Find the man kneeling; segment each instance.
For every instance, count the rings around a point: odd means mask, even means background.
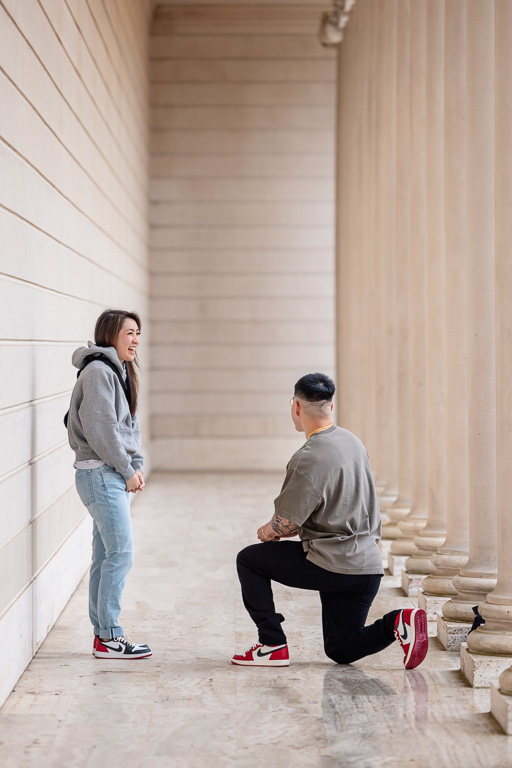
[[[237,567],[245,607],[258,628],[259,641],[243,655],[234,655],[232,664],[251,666],[289,666],[289,657],[286,637],[281,627],[284,617],[275,611],[271,581],[298,588],[319,591],[321,600],[324,648],[328,657],[340,664],[347,664],[380,651],[398,639],[404,652],[405,669],[417,667],[425,657],[428,649],[426,613],[421,609],[392,610],[370,626],[365,626],[367,615],[379,588],[383,572],[382,561],[378,544],[381,534],[381,520],[371,468],[366,448],[354,434],[332,423],[334,384],[326,375],[317,373],[304,376],[297,382],[291,403],[291,414],[296,430],[307,435],[306,443],[291,457],[280,494],[275,501],[275,512],[271,520],[258,530],[259,544],[248,546],[237,555]],[[301,541],[275,543],[298,534]]]

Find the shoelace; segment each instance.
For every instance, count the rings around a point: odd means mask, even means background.
[[[122,642],[128,646],[129,648],[133,648],[135,644],[131,642],[128,637],[124,636],[119,636],[112,639],[115,641],[119,641]]]
[[[255,650],[260,647],[263,647],[263,644],[258,642],[249,649],[248,650],[246,653],[248,653]]]

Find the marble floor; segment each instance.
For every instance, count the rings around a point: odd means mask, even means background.
[[[150,659],[131,662],[97,660],[91,654],[92,638],[87,616],[87,581],[86,577],[0,712],[0,768],[88,767],[106,765],[112,768],[261,768],[313,766],[317,768],[445,768],[499,768],[512,765],[512,739],[503,734],[489,712],[489,691],[472,689],[461,679],[457,654],[447,654],[434,638],[427,658],[418,670],[404,672],[398,645],[350,666],[337,666],[323,656],[318,595],[276,586],[276,602],[285,615],[292,665],[284,669],[252,669],[233,666],[228,662],[235,648],[241,650],[255,642],[255,633],[241,602],[234,564],[236,551],[255,540],[255,528],[272,516],[272,500],[280,487],[281,475],[205,474],[153,475],[133,506],[136,547],[135,565],[128,579],[123,604],[123,625],[132,639],[147,641],[155,653]],[[409,607],[414,601],[403,596],[396,580],[387,576],[370,614],[377,617],[393,607]]]

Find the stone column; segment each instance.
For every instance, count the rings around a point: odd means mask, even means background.
[[[396,300],[395,296],[396,222],[395,208],[396,200],[396,56],[397,34],[397,0],[381,0],[381,11],[380,36],[382,43],[379,65],[380,79],[379,89],[380,107],[379,133],[382,138],[379,149],[381,176],[380,188],[379,213],[381,219],[379,248],[380,276],[380,298],[381,352],[379,368],[380,393],[378,407],[379,420],[378,427],[382,437],[382,465],[386,486],[378,499],[385,510],[398,498],[398,440],[396,386]]]
[[[494,3],[481,3],[476,0],[468,0],[467,7],[467,181],[468,263],[468,368],[470,515],[470,553],[468,562],[452,582],[459,592],[452,601],[451,612],[457,603],[462,619],[471,618],[470,608],[483,602],[496,583],[497,547],[496,498],[496,414],[495,339],[494,211],[495,205],[494,172]],[[472,659],[463,656],[466,652],[464,643],[461,647],[461,669],[473,683]],[[475,642],[470,634],[471,646]]]
[[[426,58],[427,62],[426,95],[427,128],[426,145],[426,262],[427,411],[428,481],[428,520],[426,526],[419,531],[414,540],[418,553],[410,557],[406,564],[407,573],[426,574],[435,570],[431,557],[444,542],[446,534],[446,450],[445,442],[446,424],[445,324],[444,267],[444,202],[443,185],[444,163],[444,0],[428,0],[426,24]],[[437,619],[436,605],[429,605],[428,619]],[[419,586],[421,578],[416,576],[413,582]]]
[[[397,9],[396,70],[396,184],[395,229],[396,233],[395,248],[396,364],[396,377],[398,460],[398,499],[385,509],[391,521],[383,529],[383,538],[395,539],[402,535],[398,524],[411,510],[411,466],[410,391],[409,363],[410,359],[409,338],[410,315],[408,306],[410,246],[410,116],[409,112],[410,96],[410,0],[398,0]]]
[[[370,435],[373,411],[370,406],[372,396],[371,381],[368,373],[370,322],[369,314],[371,306],[367,276],[370,231],[363,224],[363,211],[369,212],[368,184],[370,141],[370,126],[363,109],[363,104],[368,98],[369,81],[368,74],[369,32],[366,26],[366,18],[363,6],[359,6],[349,22],[354,24],[351,45],[357,46],[357,53],[352,49],[353,55],[359,56],[358,79],[351,92],[350,102],[344,101],[339,108],[345,112],[346,119],[350,120],[351,111],[355,112],[354,130],[357,134],[361,154],[355,167],[358,180],[357,209],[354,213],[356,232],[356,250],[351,256],[355,264],[356,280],[354,288],[354,299],[357,303],[357,323],[358,333],[354,337],[360,402],[359,429],[356,433],[363,441],[371,456],[373,452],[373,445]],[[352,74],[352,68],[347,58],[348,65],[344,68]],[[350,144],[346,151],[353,154]],[[346,195],[350,194],[349,188]]]
[[[379,55],[379,80],[377,93],[379,120],[379,195],[378,208],[381,232],[377,246],[379,301],[380,317],[378,325],[380,336],[380,355],[376,362],[379,385],[378,410],[378,429],[381,436],[381,457],[385,487],[378,496],[384,531],[380,546],[384,565],[388,566],[391,540],[386,540],[386,527],[390,522],[388,509],[398,498],[398,463],[397,384],[396,357],[397,353],[396,292],[395,276],[396,270],[396,80],[397,0],[384,0],[381,4],[381,19],[379,27],[379,37],[382,43]]]
[[[386,396],[385,376],[383,369],[383,358],[384,354],[382,325],[383,313],[383,277],[382,268],[383,226],[382,204],[385,181],[383,171],[384,138],[382,127],[382,108],[383,104],[382,83],[382,62],[385,43],[382,26],[385,17],[383,3],[376,6],[366,6],[367,20],[370,25],[373,42],[370,61],[371,71],[370,77],[371,91],[370,116],[372,129],[371,146],[372,169],[369,189],[371,222],[372,232],[370,236],[369,269],[367,277],[371,287],[371,318],[370,341],[371,355],[368,361],[368,374],[372,381],[373,393],[371,404],[374,421],[374,447],[372,461],[378,494],[383,494],[387,483],[385,472],[385,438],[381,402]]]
[[[353,128],[355,119],[349,119],[353,110],[351,84],[352,70],[345,65],[349,60],[351,42],[354,35],[355,20],[350,34],[345,42],[337,47],[338,65],[337,135],[336,204],[336,257],[337,261],[336,282],[337,364],[337,414],[338,423],[357,434],[361,434],[361,411],[358,359],[355,354],[355,347],[360,341],[353,329],[359,327],[356,323],[359,303],[357,293],[356,276],[358,243],[354,240],[357,229],[357,212],[360,190],[354,171],[353,157],[361,149],[356,145],[352,150],[352,142],[357,141],[357,135]]]
[[[411,4],[410,18],[411,22],[410,33],[411,88],[410,107],[410,169],[411,173],[410,256],[409,305],[410,338],[410,413],[412,477],[411,481],[412,503],[411,510],[398,525],[403,536],[393,541],[390,552],[394,555],[410,555],[418,553],[413,539],[426,522],[427,514],[427,470],[426,399],[426,282],[425,267],[426,245],[426,30],[426,0],[415,0]]]
[[[497,480],[498,540],[498,582],[480,608],[486,623],[468,637],[468,648],[474,652],[512,656],[512,559],[510,553],[512,538],[512,334],[512,261],[510,250],[512,239],[512,95],[511,89],[512,65],[510,54],[512,39],[512,4],[507,0],[497,0],[495,7],[495,77],[496,201],[495,229],[496,309]],[[495,686],[491,696],[491,711],[507,733],[512,734],[512,668],[509,663],[499,678],[499,688]]]
[[[445,436],[447,537],[445,542],[431,558],[436,570],[423,581],[422,588],[426,594],[447,597],[458,594],[451,581],[467,563],[469,544],[469,498],[467,364],[466,227],[466,200],[461,191],[466,189],[466,0],[451,0],[445,4],[445,34],[444,39],[445,61],[444,189],[445,203],[444,233],[445,271],[445,355],[447,427]],[[455,626],[451,626],[449,601],[443,608],[446,621],[438,621],[438,636],[447,649],[458,648],[461,638],[465,639],[469,627],[460,626],[457,618]]]
[[[364,90],[362,94],[356,94],[351,105],[360,97],[362,110],[360,127],[363,138],[364,149],[361,159],[361,172],[362,194],[360,200],[361,208],[359,212],[361,237],[360,262],[360,344],[359,348],[363,410],[363,429],[361,437],[368,451],[377,482],[379,473],[376,434],[376,399],[374,365],[375,281],[374,271],[375,221],[375,149],[376,127],[374,80],[376,68],[376,53],[377,27],[375,19],[369,12],[367,4],[361,3],[357,8],[363,28],[363,49],[357,54],[364,77]]]

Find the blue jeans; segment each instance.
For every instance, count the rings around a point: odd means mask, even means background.
[[[110,639],[124,634],[124,630],[119,624],[122,591],[133,561],[133,534],[129,498],[124,478],[111,467],[105,465],[99,468],[87,470],[76,470],[75,482],[79,496],[93,518],[92,564],[90,571],[89,596],[89,615],[96,635],[103,639]]]

